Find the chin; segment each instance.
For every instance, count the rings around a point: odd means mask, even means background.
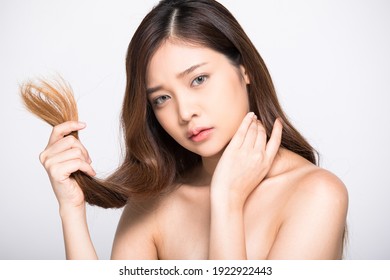
[[[226,146],[223,146],[223,147],[216,148],[218,147],[210,148],[205,148],[191,149],[192,152],[204,158],[220,157],[225,149]]]
[[[231,139],[219,139],[219,141],[216,141],[216,139],[210,139],[202,143],[195,143],[187,141],[185,142],[179,143],[181,146],[190,151],[202,157],[203,158],[210,158],[219,156],[220,157],[229,143]]]

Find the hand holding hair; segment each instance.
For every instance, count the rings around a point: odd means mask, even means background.
[[[87,151],[78,139],[78,131],[85,128],[85,124],[78,122],[77,107],[70,88],[62,79],[51,83],[39,79],[38,83],[29,82],[21,86],[21,94],[24,104],[28,110],[54,127],[47,146],[40,156],[40,160],[48,174],[55,194],[59,204],[64,235],[66,259],[97,259],[97,255],[89,234],[86,218],[85,202],[102,206],[108,206],[103,197],[94,194],[95,190],[107,188],[97,180],[93,178],[96,174],[90,165],[91,161]]]
[[[97,175],[90,165],[91,161],[87,151],[81,143],[80,141],[70,134],[73,131],[77,132],[79,130],[85,128],[85,124],[73,121],[69,121],[55,126],[50,137],[49,143],[45,149],[40,155],[40,161],[45,168],[48,174],[54,191],[61,208],[68,207],[77,207],[84,206],[84,194],[79,186],[72,177],[71,174],[79,170],[91,177]]]
[[[80,198],[85,198],[85,201],[92,205],[97,205],[104,208],[122,207],[126,203],[129,193],[126,189],[122,189],[119,185],[112,180],[101,180],[91,177],[97,175],[90,165],[90,159],[88,153],[81,143],[78,139],[78,131],[84,128],[85,124],[77,122],[78,118],[77,105],[74,99],[73,93],[70,87],[63,79],[59,79],[49,82],[41,79],[36,82],[27,82],[20,87],[22,101],[28,110],[54,127],[48,144],[44,152],[41,153],[40,160],[44,166],[48,173],[59,203],[64,203],[63,199],[68,199],[74,204],[81,204]]]

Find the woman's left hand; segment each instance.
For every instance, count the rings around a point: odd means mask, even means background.
[[[229,144],[226,148],[215,170],[211,184],[211,194],[219,199],[226,199],[230,202],[234,202],[236,205],[243,206],[250,193],[260,184],[269,171],[280,146],[283,127],[281,121],[277,119],[274,124],[270,139],[267,143],[266,131],[261,123],[253,113],[248,113],[242,122],[236,133]]]

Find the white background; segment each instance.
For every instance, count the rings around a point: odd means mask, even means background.
[[[255,1],[246,1],[220,0],[235,15],[255,44],[268,66],[274,81],[281,103],[290,119],[322,156],[321,165],[339,176],[347,186],[350,198],[348,219],[349,233],[346,259],[390,259],[390,147],[390,15],[390,2],[385,0],[305,1],[301,0]],[[25,111],[18,95],[18,84],[29,78],[40,76],[51,77],[58,73],[71,83],[78,101],[80,120],[87,122],[88,127],[80,136],[90,153],[98,176],[104,177],[117,167],[120,157],[119,113],[124,91],[125,79],[124,59],[131,36],[143,17],[157,1],[49,0],[22,1],[0,0],[0,179],[0,259],[64,259],[61,224],[58,214],[58,206],[46,174],[37,157],[46,145],[51,129],[48,125]],[[88,220],[92,237],[99,256],[104,260],[110,257],[111,245],[121,210],[105,210],[91,206],[88,210]]]

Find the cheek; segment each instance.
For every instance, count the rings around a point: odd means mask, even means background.
[[[167,118],[164,113],[159,112],[155,112],[155,116],[157,120],[163,129],[168,132],[167,130],[169,130],[169,121],[168,123]]]
[[[170,114],[166,111],[157,111],[159,112],[155,112],[155,115],[157,120],[161,126],[170,136],[176,140],[177,139],[177,135],[176,135],[178,130],[176,125],[175,124],[175,117],[171,114]]]
[[[214,104],[218,104],[214,107],[218,109],[217,110],[226,112],[225,114],[239,115],[246,114],[249,109],[249,100],[246,85],[241,83],[232,83],[220,89],[217,97],[213,101]]]
[[[233,136],[237,130],[245,116],[249,110],[249,102],[248,95],[245,84],[233,85],[228,88],[225,88],[225,93],[219,105],[217,110],[218,117],[221,118],[220,121],[224,126],[229,136]]]

